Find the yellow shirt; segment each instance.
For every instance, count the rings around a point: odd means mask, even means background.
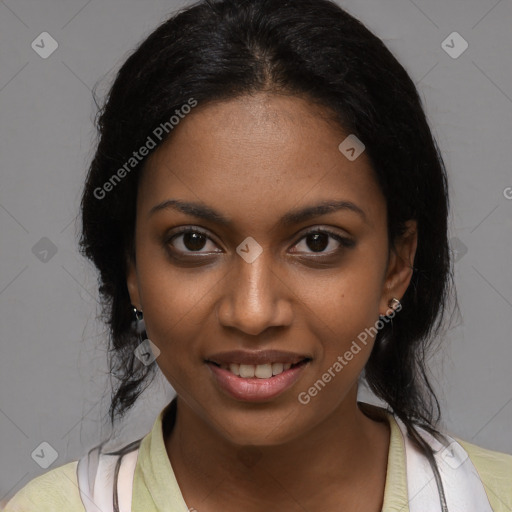
[[[186,512],[196,504],[186,504],[183,498],[166,451],[162,426],[163,418],[170,403],[159,414],[151,430],[143,439],[140,445],[133,484],[132,512]],[[78,461],[74,461],[51,470],[29,482],[6,504],[5,512],[83,512],[84,508],[80,498],[77,482],[76,470]],[[457,439],[467,452],[479,474],[494,512],[512,512],[512,455],[491,451]],[[404,441],[398,425],[391,414],[385,413],[390,426],[390,441],[384,499],[382,512],[409,512],[405,463]]]

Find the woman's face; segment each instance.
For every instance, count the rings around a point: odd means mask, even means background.
[[[396,245],[402,260],[388,249],[386,206],[365,152],[352,161],[337,147],[349,135],[324,119],[318,110],[301,98],[262,94],[197,107],[175,127],[171,138],[149,157],[139,185],[136,228],[136,263],[129,263],[128,284],[132,304],[143,310],[148,337],[160,350],[157,365],[196,418],[231,441],[242,444],[273,445],[298,437],[356,400],[357,379],[371,353],[375,331],[366,332],[389,310],[390,297],[402,297],[409,283],[416,244],[415,234]],[[339,206],[315,212],[311,209],[323,203],[335,203]]]

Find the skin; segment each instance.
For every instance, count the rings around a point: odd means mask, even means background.
[[[172,132],[172,136],[149,157],[139,185],[135,240],[136,260],[129,260],[127,283],[132,303],[144,312],[148,337],[161,351],[156,363],[179,396],[175,428],[165,441],[168,454],[187,505],[201,512],[281,509],[289,511],[381,511],[390,435],[387,423],[375,421],[363,414],[357,405],[357,380],[373,348],[373,338],[306,406],[298,402],[298,394],[309,389],[349,348],[354,339],[390,310],[388,303],[392,297],[402,298],[410,282],[417,243],[416,222],[408,221],[409,231],[390,248],[387,238],[386,203],[365,153],[350,162],[337,148],[348,134],[310,102],[295,96],[260,93],[251,96],[197,106]],[[276,349],[311,355],[312,359],[297,382],[283,394],[260,404],[235,400],[220,390],[204,360],[211,354],[236,349]],[[282,228],[276,221],[287,212],[325,200],[347,200],[363,209],[366,219],[346,208]],[[168,208],[149,215],[151,208],[168,199],[202,202],[233,221],[228,227]],[[355,241],[354,247],[344,247],[332,237],[316,243],[304,233],[324,227]],[[254,262],[248,264],[235,250],[250,235],[264,250]],[[208,236],[195,246],[182,235],[169,241],[181,225],[205,231]]]

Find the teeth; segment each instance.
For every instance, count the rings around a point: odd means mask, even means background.
[[[255,378],[266,379],[279,374],[291,368],[291,363],[271,363],[259,365],[253,365],[232,363],[228,365],[223,363],[221,366],[222,368],[228,370],[235,375],[245,378]]]
[[[263,365],[258,365],[255,367],[255,371],[254,373],[256,377],[261,378],[268,378],[272,377],[273,373],[271,364],[265,364]]]
[[[230,371],[234,374],[238,376],[240,375],[240,373],[239,369],[240,365],[238,364],[230,364],[229,367]]]
[[[277,375],[283,372],[283,363],[273,363],[272,366],[272,373],[273,375]]]
[[[256,368],[254,365],[248,365],[243,364],[239,365],[240,377],[247,378],[251,378],[255,376],[255,372]]]

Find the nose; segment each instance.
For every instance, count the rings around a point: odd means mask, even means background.
[[[293,316],[293,293],[285,277],[272,262],[270,253],[264,251],[255,261],[249,263],[237,255],[231,272],[229,272],[224,281],[224,286],[220,288],[221,296],[217,305],[217,317],[222,326],[235,328],[249,335],[258,335],[270,327],[287,326],[291,324]]]

